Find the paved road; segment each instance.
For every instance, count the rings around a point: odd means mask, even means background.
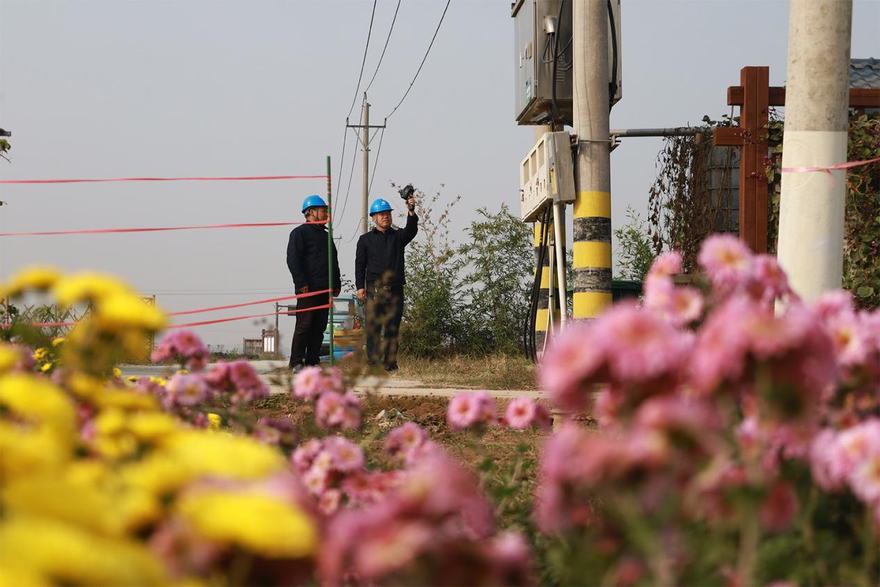
[[[428,396],[451,397],[460,392],[463,388],[432,388],[417,380],[404,379],[396,375],[387,377],[368,376],[358,379],[353,389],[358,394],[372,393],[389,396]],[[251,361],[251,364],[269,386],[272,394],[289,392],[289,388],[278,384],[277,379],[271,376],[272,372],[278,368],[288,366],[286,361]],[[120,367],[124,377],[135,376],[139,377],[158,376],[169,376],[174,370],[165,366],[131,365]],[[493,397],[500,398],[512,398],[524,396],[536,399],[542,397],[542,392],[535,390],[489,390]]]

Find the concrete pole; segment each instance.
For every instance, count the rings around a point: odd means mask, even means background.
[[[852,8],[852,0],[790,0],[790,13],[782,167],[789,168],[831,165],[846,162],[847,153],[848,99]],[[845,208],[845,170],[833,171],[833,178],[821,172],[787,173],[782,174],[778,252],[778,260],[787,273],[793,289],[806,301],[814,300],[826,291],[840,287],[842,282],[844,216]]]
[[[573,319],[592,319],[612,303],[611,207],[610,198],[609,82],[610,78],[608,59],[608,13],[605,0],[578,0],[573,3],[573,68],[574,80],[573,97],[574,131],[578,136],[579,145],[576,160],[576,199],[573,212],[574,270]]]
[[[369,105],[366,92],[364,93],[363,114],[363,139],[362,137],[363,155],[362,184],[362,205],[361,234],[365,234],[368,230],[369,184]]]

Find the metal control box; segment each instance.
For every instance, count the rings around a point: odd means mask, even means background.
[[[575,190],[570,137],[569,132],[547,132],[536,144],[521,164],[521,217],[524,222],[532,222],[538,220],[541,212],[548,203],[562,202],[570,203],[575,201]]]
[[[571,121],[573,114],[573,68],[572,9],[574,0],[516,0],[512,5],[512,15],[514,22],[516,82],[515,101],[517,124],[522,125],[548,124],[557,118],[554,113],[553,103],[554,58],[558,60],[555,67],[556,100],[560,115],[564,120]],[[622,98],[621,69],[620,0],[610,0],[614,22],[613,28],[609,17],[609,82],[616,79],[616,89],[611,99],[612,105]],[[613,44],[616,40],[616,50]]]

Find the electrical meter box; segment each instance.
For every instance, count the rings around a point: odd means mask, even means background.
[[[561,202],[570,203],[575,201],[575,190],[570,135],[565,131],[545,133],[521,164],[521,217],[524,222],[533,222],[539,220],[540,213],[547,204]]]
[[[515,33],[516,93],[515,97],[516,117],[518,125],[539,125],[559,121],[559,116],[569,124],[573,119],[573,66],[572,7],[575,0],[516,0],[512,5]],[[611,99],[611,106],[622,98],[621,69],[620,0],[611,0],[611,17],[609,21],[609,82],[616,81]],[[557,117],[553,105],[554,77],[556,90],[555,98],[559,112]]]

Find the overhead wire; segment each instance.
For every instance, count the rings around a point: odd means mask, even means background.
[[[430,43],[417,71],[400,101],[386,118],[387,121],[399,108],[407,97],[420,73],[432,48],[441,27],[450,4],[452,0],[447,0],[447,2]]]
[[[365,48],[364,50],[364,54],[357,84],[353,99],[347,118],[350,116],[356,102],[356,99],[359,93],[361,83],[366,60],[367,58],[371,35],[375,14],[377,2],[379,0],[374,0]]]
[[[364,92],[368,92],[372,85],[377,75],[387,49],[391,37],[402,0],[398,0],[397,4],[389,30],[380,58],[373,75],[368,85]]]

